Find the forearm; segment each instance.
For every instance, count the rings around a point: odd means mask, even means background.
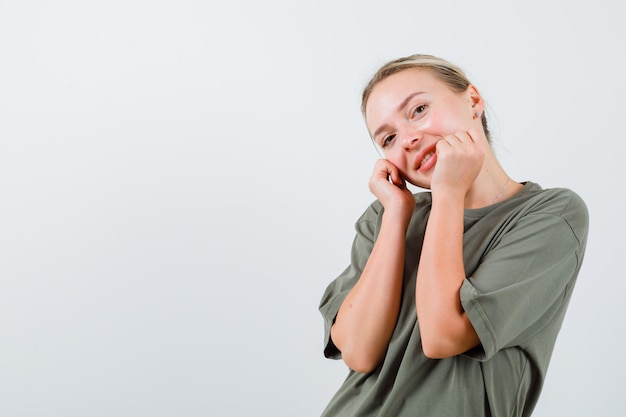
[[[478,338],[462,307],[460,299],[460,289],[466,276],[463,261],[463,222],[464,208],[463,199],[459,196],[445,194],[441,196],[433,196],[433,203],[425,235],[416,281],[416,307],[424,351],[427,356],[435,358],[449,357],[464,352],[478,344]]]
[[[361,372],[368,372],[375,368],[383,357],[395,326],[399,310],[402,286],[404,259],[406,227],[389,213],[384,213],[380,231],[367,263],[359,280],[342,303],[331,331],[331,335],[334,343],[342,353],[343,360],[351,369]]]

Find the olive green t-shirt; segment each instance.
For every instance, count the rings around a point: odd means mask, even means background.
[[[431,195],[427,192],[415,194],[416,205],[407,233],[401,308],[385,357],[375,370],[367,374],[351,371],[324,411],[322,416],[357,417],[435,417],[530,416],[541,390],[555,342],[583,259],[588,229],[588,211],[578,194],[566,189],[543,189],[535,183],[526,182],[523,189],[511,198],[485,208],[465,210],[463,245],[464,266],[467,275],[460,292],[461,302],[480,339],[480,346],[461,355],[439,360],[428,359],[423,353],[415,305],[415,282],[424,234],[431,207]],[[376,200],[356,222],[356,233],[349,267],[327,287],[320,304],[325,324],[325,357],[338,359],[342,356],[330,338],[330,328],[345,297],[358,280],[371,252],[380,227],[383,208]]]

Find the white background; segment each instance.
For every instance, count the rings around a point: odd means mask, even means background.
[[[366,184],[376,156],[359,113],[359,93],[370,75],[387,60],[414,53],[434,53],[462,66],[487,100],[497,154],[513,178],[575,189],[588,203],[591,219],[587,254],[535,416],[626,416],[624,296],[624,130],[626,63],[624,22],[616,1],[306,1],[45,1],[1,0],[0,5],[0,416],[318,416],[345,376],[345,365],[322,357],[322,320],[317,309],[324,288],[348,264],[354,221],[372,200]]]

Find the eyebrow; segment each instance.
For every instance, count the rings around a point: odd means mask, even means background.
[[[426,92],[420,91],[411,94],[406,97],[397,107],[397,112],[401,112],[403,108],[407,105],[409,101],[418,95],[425,93]],[[380,126],[374,133],[372,137],[374,138],[384,130],[390,127],[389,126],[388,124],[383,124],[385,125]]]

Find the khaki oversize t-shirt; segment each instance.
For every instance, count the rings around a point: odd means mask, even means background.
[[[484,208],[465,210],[463,249],[466,277],[460,292],[461,302],[480,339],[480,346],[464,354],[441,360],[428,359],[423,353],[415,305],[415,282],[423,238],[431,207],[430,193],[415,193],[416,205],[407,233],[401,309],[384,360],[373,372],[365,374],[351,371],[324,411],[323,416],[353,417],[429,417],[530,416],[539,396],[555,342],[582,262],[588,230],[588,211],[578,194],[566,189],[543,189],[535,183],[527,182],[522,190],[509,199]],[[358,280],[370,254],[380,227],[383,208],[379,202],[374,202],[357,221],[350,266],[327,287],[320,304],[325,324],[325,356],[339,360],[341,354],[330,339],[330,328],[345,297]]]

